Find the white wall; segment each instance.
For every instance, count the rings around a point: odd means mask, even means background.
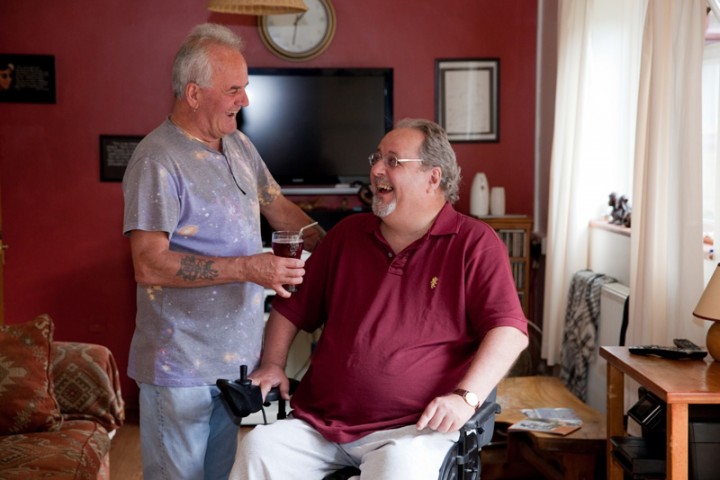
[[[590,222],[588,257],[588,268],[597,273],[602,273],[612,277],[625,286],[630,286],[630,229],[609,224],[603,220]]]

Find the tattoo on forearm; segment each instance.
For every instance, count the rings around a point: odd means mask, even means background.
[[[213,261],[207,260],[201,260],[193,255],[183,256],[180,262],[180,268],[176,275],[187,281],[208,280],[215,279],[218,275],[218,271],[213,268]]]

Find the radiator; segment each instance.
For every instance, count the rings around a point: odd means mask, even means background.
[[[588,367],[588,385],[587,404],[603,412],[606,412],[606,401],[607,371],[606,361],[599,356],[599,346],[619,346],[625,303],[629,295],[629,287],[616,282],[607,284],[602,287],[600,305],[600,313],[598,321],[598,327],[597,346],[593,359]]]

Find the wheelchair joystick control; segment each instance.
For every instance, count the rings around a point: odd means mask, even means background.
[[[242,419],[253,413],[260,411],[263,405],[262,395],[259,386],[253,385],[247,374],[247,365],[241,365],[240,370],[240,378],[234,381],[223,379],[218,379],[215,384],[220,389],[224,405],[236,425],[240,425]]]
[[[220,390],[222,399],[227,411],[235,424],[240,425],[243,417],[244,418],[263,409],[263,406],[269,406],[271,402],[279,401],[279,409],[278,418],[285,418],[285,402],[280,393],[279,387],[272,387],[263,401],[261,390],[258,385],[254,385],[248,375],[248,369],[247,365],[240,365],[240,377],[233,381],[225,379],[217,379],[216,384]],[[293,392],[298,383],[295,379],[290,379],[290,392]]]
[[[240,377],[236,382],[243,386],[250,386],[252,385],[252,381],[248,378],[247,373],[247,365],[241,365],[240,368]]]

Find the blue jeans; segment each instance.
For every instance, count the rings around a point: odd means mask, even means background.
[[[148,480],[208,480],[227,479],[233,464],[237,443],[238,428],[232,421],[222,405],[219,389],[214,386],[188,387],[163,387],[140,383],[140,430],[143,470],[143,479]]]

